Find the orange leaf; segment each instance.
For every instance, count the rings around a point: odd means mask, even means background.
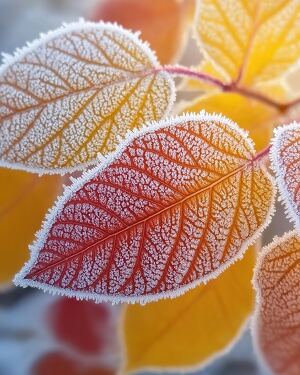
[[[160,369],[164,372],[172,369],[176,372],[198,369],[206,365],[212,360],[224,353],[240,335],[254,306],[254,297],[251,282],[255,258],[255,252],[253,247],[248,249],[245,257],[226,270],[216,280],[211,280],[208,284],[200,286],[173,300],[164,300],[142,306],[136,304],[127,306],[123,313],[122,329],[124,342],[125,360],[123,365],[125,372],[135,372],[150,369]]]
[[[60,189],[60,177],[53,176],[39,177],[22,172],[5,169],[0,169],[1,190],[0,195],[0,219],[1,223],[0,228],[1,245],[0,260],[0,283],[7,283],[11,282],[13,276],[25,261],[28,255],[28,244],[34,239],[34,234],[39,227],[46,212],[49,207],[53,202]]]
[[[300,318],[299,312],[300,296],[299,277],[300,271],[300,236],[294,231],[286,234],[280,238],[275,238],[272,244],[266,247],[261,254],[261,258],[255,270],[255,284],[257,291],[257,305],[254,323],[254,332],[257,345],[267,363],[276,374],[287,375],[298,375],[300,372]]]
[[[93,10],[91,18],[95,21],[103,20],[104,21],[116,22],[129,29],[136,31],[140,31],[142,39],[148,41],[150,45],[156,52],[162,64],[170,63],[176,60],[186,41],[189,23],[194,15],[194,0],[114,0],[102,0],[97,7]]]
[[[300,230],[300,148],[300,123],[292,123],[292,124],[275,129],[275,136],[273,142],[271,154],[272,164],[280,190],[281,196],[286,206],[287,212],[289,216]]]
[[[13,57],[8,58],[0,70],[0,165],[42,173],[49,172],[64,172],[82,168],[88,164],[95,164],[100,154],[105,154],[114,150],[122,137],[130,130],[139,128],[148,121],[160,119],[168,112],[174,99],[174,83],[166,73],[153,71],[159,64],[150,48],[138,39],[137,35],[111,24],[85,22],[81,21],[61,28],[44,36],[19,52]]]
[[[15,278],[16,285],[30,285],[54,292],[95,300],[126,301],[149,301],[182,294],[191,288],[217,276],[227,267],[243,255],[246,249],[259,235],[268,222],[274,199],[273,183],[262,162],[256,156],[252,143],[247,136],[236,124],[221,116],[202,113],[198,115],[183,116],[157,123],[130,137],[106,163],[91,170],[69,188],[53,209],[32,248],[30,261]]]
[[[216,67],[226,74],[227,78],[234,82],[241,82],[246,85],[250,85],[262,82],[281,78],[288,70],[296,64],[300,56],[300,31],[299,27],[300,13],[300,4],[298,0],[257,0],[238,0],[234,1],[220,0],[203,0],[198,2],[196,21],[196,34],[199,39],[201,47],[206,57],[212,61]]]

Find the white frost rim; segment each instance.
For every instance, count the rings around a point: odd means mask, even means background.
[[[281,147],[281,138],[286,131],[292,131],[296,130],[300,132],[300,123],[294,122],[290,124],[277,127],[274,131],[274,136],[271,142],[272,145],[270,155],[271,165],[276,177],[276,181],[278,184],[280,196],[285,205],[285,212],[288,218],[296,227],[300,232],[300,216],[297,215],[297,207],[295,203],[291,198],[284,179],[284,164],[280,158],[279,154]]]
[[[39,38],[27,43],[23,48],[17,48],[15,52],[11,55],[6,53],[2,53],[2,64],[0,67],[0,76],[13,64],[20,60],[29,53],[37,48],[54,39],[69,32],[82,30],[83,27],[86,30],[90,29],[107,30],[121,33],[134,43],[146,54],[154,68],[159,68],[160,66],[155,51],[152,50],[148,42],[140,39],[140,32],[134,32],[124,28],[116,23],[104,22],[103,21],[97,22],[86,21],[81,17],[77,22],[67,23],[63,23],[62,26],[54,30],[51,30],[46,33],[40,33]],[[84,170],[89,166],[94,166],[99,163],[99,159],[95,159],[90,161],[76,166],[63,168],[45,168],[28,166],[24,164],[5,161],[0,159],[0,166],[5,168],[21,170],[33,173],[37,173],[41,175],[46,174],[64,174]],[[162,71],[155,73],[164,78],[168,85],[170,93],[168,104],[162,117],[163,118],[170,114],[176,99],[176,93],[175,82],[169,73]]]
[[[42,229],[36,233],[36,240],[29,246],[30,252],[30,258],[13,280],[15,285],[25,287],[29,286],[38,288],[51,293],[81,299],[91,299],[98,303],[102,302],[121,303],[119,302],[133,303],[137,302],[143,304],[149,302],[167,298],[175,298],[183,294],[189,290],[199,285],[204,284],[220,275],[226,269],[236,261],[242,258],[248,247],[255,243],[264,229],[268,226],[275,211],[275,197],[276,191],[274,179],[262,164],[261,168],[273,186],[273,192],[269,209],[264,224],[249,238],[244,242],[238,254],[233,258],[221,266],[218,270],[211,273],[205,278],[200,280],[196,280],[188,285],[179,288],[171,292],[165,292],[143,296],[133,296],[129,297],[121,296],[111,296],[72,290],[68,288],[64,289],[35,281],[26,279],[25,276],[35,263],[38,257],[40,251],[43,247],[46,241],[48,233],[65,204],[72,196],[76,192],[88,181],[100,173],[114,161],[125,149],[133,140],[153,131],[176,125],[185,121],[219,121],[247,139],[250,148],[254,156],[255,152],[252,139],[248,138],[247,132],[240,128],[231,120],[219,114],[210,114],[204,111],[198,114],[185,114],[157,122],[153,122],[145,126],[139,131],[135,131],[128,134],[126,139],[118,148],[115,152],[107,156],[100,165],[88,171],[84,172],[82,176],[77,179],[74,179],[72,185],[66,187],[62,196],[58,198],[52,209],[48,212],[42,225]]]

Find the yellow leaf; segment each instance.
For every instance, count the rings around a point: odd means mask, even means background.
[[[49,172],[63,172],[82,168],[88,164],[98,163],[98,156],[113,151],[128,131],[137,129],[149,121],[161,119],[169,110],[174,100],[174,84],[167,73],[153,71],[159,64],[150,48],[140,41],[136,35],[116,25],[81,21],[61,28],[44,36],[19,52],[13,57],[7,58],[0,70],[0,165],[42,173]]]
[[[222,113],[235,121],[243,128],[248,131],[255,144],[257,151],[267,146],[272,136],[273,127],[280,112],[276,109],[265,105],[255,100],[247,98],[237,94],[229,93],[214,93],[202,96],[180,108],[181,112],[198,112],[202,110],[213,112]]]
[[[238,81],[248,85],[279,78],[299,60],[300,54],[300,2],[296,0],[238,0],[234,1],[222,0],[203,0],[198,2],[196,21],[196,32],[205,55],[215,63],[233,81]]]
[[[5,169],[0,169],[1,190],[0,191],[0,235],[1,239],[0,262],[0,284],[10,283],[14,275],[28,258],[28,245],[33,239],[35,233],[40,226],[44,216],[48,209],[53,202],[60,189],[60,177],[56,176],[50,176],[40,177],[22,172]]]
[[[244,258],[233,265],[216,279],[203,286],[198,287],[182,296],[172,300],[164,300],[144,306],[136,305],[130,305],[125,308],[122,327],[125,347],[125,361],[124,366],[126,372],[132,372],[151,368],[172,369],[176,370],[185,368],[200,367],[206,364],[217,355],[221,354],[239,334],[253,308],[253,295],[251,281],[255,258],[254,246],[247,251]]]
[[[275,238],[274,242],[264,248],[255,270],[255,274],[254,283],[257,290],[257,304],[254,322],[254,337],[258,348],[261,352],[265,360],[275,373],[273,374],[288,375],[296,375],[300,374],[300,319],[299,311],[300,293],[299,281],[300,267],[300,236],[296,231],[292,231],[279,238]]]

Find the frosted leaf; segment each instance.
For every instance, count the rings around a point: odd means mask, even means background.
[[[272,166],[276,175],[276,179],[278,183],[281,196],[286,206],[288,216],[294,221],[298,229],[300,229],[300,123],[292,123],[292,124],[278,128],[275,131],[271,153]]]
[[[300,238],[296,231],[285,234],[282,238],[275,238],[272,244],[264,248],[256,268],[254,281],[257,292],[257,304],[253,330],[256,346],[263,358],[276,374],[285,375],[298,375],[300,372],[300,316],[299,312],[300,298],[299,276],[300,274]]]
[[[42,37],[6,60],[0,71],[0,165],[42,173],[61,173],[82,168],[87,165],[96,163],[98,155],[114,151],[119,141],[128,131],[140,128],[146,122],[160,119],[169,111],[174,99],[174,83],[166,73],[153,71],[159,65],[148,45],[140,41],[136,35],[116,25],[80,21],[63,27]]]
[[[198,115],[185,115],[148,126],[136,137],[129,138],[112,158],[103,165],[94,169],[73,184],[52,210],[32,248],[31,259],[15,279],[17,285],[38,287],[63,294],[97,300],[144,302],[181,294],[189,289],[218,275],[243,254],[246,249],[258,236],[268,222],[273,205],[274,195],[272,180],[261,163],[255,159],[255,153],[252,143],[244,132],[229,120],[220,116],[202,113]]]

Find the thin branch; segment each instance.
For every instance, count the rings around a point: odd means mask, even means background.
[[[290,102],[284,103],[275,100],[263,94],[244,87],[239,86],[236,82],[229,83],[225,83],[220,80],[209,75],[183,66],[171,66],[167,65],[155,69],[156,72],[162,71],[179,76],[189,77],[200,81],[205,82],[219,88],[221,91],[226,92],[237,93],[241,95],[258,101],[276,109],[281,112],[284,112],[296,105],[300,104],[300,98],[297,99]]]

